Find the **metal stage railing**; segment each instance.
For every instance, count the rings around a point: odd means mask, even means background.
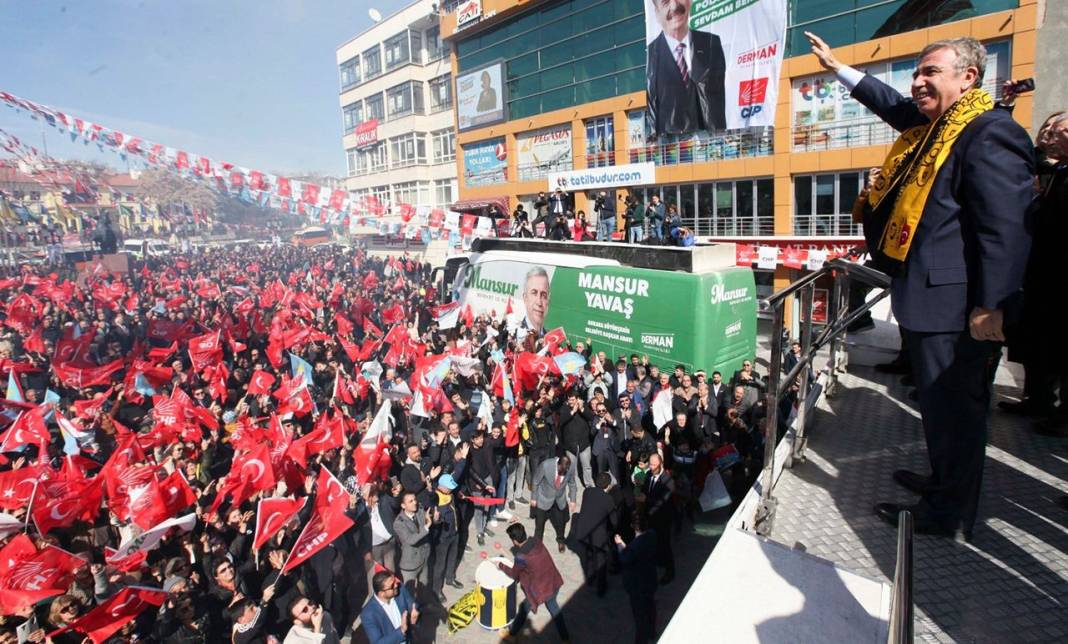
[[[903,510],[899,513],[898,529],[897,557],[894,576],[887,644],[911,644],[914,640],[914,606],[912,596],[913,544],[913,518],[911,512]]]
[[[775,454],[779,440],[778,413],[779,403],[796,381],[798,385],[798,406],[793,447],[786,459],[803,458],[805,446],[805,432],[810,381],[809,375],[815,355],[826,346],[830,348],[824,395],[833,395],[837,382],[837,375],[846,365],[845,353],[841,349],[847,327],[889,294],[890,277],[878,270],[839,258],[825,263],[823,267],[797,280],[764,301],[763,308],[772,313],[771,351],[766,402],[764,434],[765,459],[760,485],[761,497],[753,521],[753,531],[766,536],[770,533],[775,510],[773,492],[777,477]],[[785,304],[796,296],[800,299],[801,309],[800,358],[787,375],[782,375],[784,312]],[[827,314],[827,324],[817,336],[813,337],[812,311],[816,284],[822,277],[833,276],[834,283]],[[854,310],[849,309],[849,291],[853,282],[881,291]]]

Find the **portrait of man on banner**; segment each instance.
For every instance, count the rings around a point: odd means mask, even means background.
[[[725,99],[725,85],[726,61],[720,37],[710,32],[690,30],[691,0],[647,0],[647,17],[651,13],[660,32],[647,46],[647,109],[652,135],[689,133],[698,130],[717,130],[726,128]]]
[[[520,326],[528,333],[533,332],[537,337],[541,337],[545,331],[544,327],[550,301],[550,291],[551,279],[546,268],[539,266],[533,266],[526,274],[523,286],[522,297],[525,312],[525,316]]]
[[[788,0],[700,0],[645,0],[647,100],[646,125],[652,137],[694,134],[773,125],[788,13]]]

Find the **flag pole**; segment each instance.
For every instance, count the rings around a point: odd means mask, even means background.
[[[28,532],[28,525],[32,514],[32,510],[39,484],[39,480],[34,481],[34,487],[27,507],[25,520],[23,529],[24,533]]]

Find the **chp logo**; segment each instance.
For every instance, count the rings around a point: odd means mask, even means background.
[[[482,11],[481,0],[470,0],[457,8],[457,25],[460,26],[476,20],[481,16]]]
[[[739,85],[738,105],[741,107],[741,114],[742,118],[748,118],[758,115],[763,109],[763,104],[766,100],[766,96],[769,80],[768,76],[754,79],[741,81]]]

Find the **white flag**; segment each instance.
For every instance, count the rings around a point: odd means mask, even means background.
[[[192,530],[196,523],[197,518],[195,512],[187,515],[168,519],[153,527],[137,536],[127,539],[120,545],[114,558],[121,559],[138,552],[151,550],[157,547],[159,543],[171,528],[177,527],[183,532],[188,532]]]

